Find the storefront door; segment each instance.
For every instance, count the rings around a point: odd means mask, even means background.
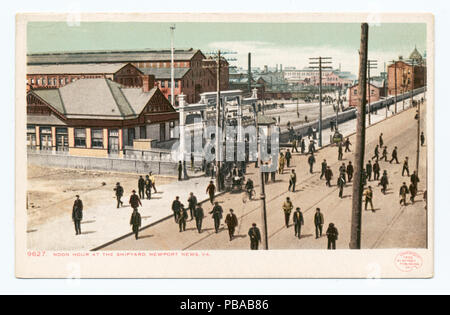
[[[118,129],[110,129],[108,135],[108,153],[114,155],[120,154],[119,153],[119,133]]]
[[[52,139],[51,128],[49,127],[41,127],[40,130],[40,150],[43,151],[51,151],[52,149]]]

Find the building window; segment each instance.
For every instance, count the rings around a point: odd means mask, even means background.
[[[358,91],[357,93],[357,89],[354,90],[354,95],[357,95]]]
[[[103,148],[103,130],[101,129],[92,129],[91,132],[91,147],[94,148]]]
[[[179,86],[179,82],[177,79],[175,82],[175,88],[178,88]]]
[[[161,88],[165,88],[165,82],[163,79],[161,82]]]
[[[145,139],[147,138],[146,133],[146,126],[140,126],[140,139]]]
[[[27,128],[27,147],[30,149],[35,149],[36,147],[36,130],[34,126],[30,125],[28,125]]]
[[[86,129],[84,128],[76,128],[74,131],[74,139],[75,147],[79,147],[84,148],[86,147]]]

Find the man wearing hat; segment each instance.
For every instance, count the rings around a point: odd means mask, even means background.
[[[155,177],[150,170],[149,174],[149,178],[151,181],[154,192],[155,193],[157,193],[156,185],[156,181]]]
[[[336,241],[338,238],[338,231],[334,224],[335,223],[330,223],[326,233],[328,240],[328,250],[335,250],[336,248]]]
[[[149,175],[146,175],[145,184],[145,191],[147,199],[150,200],[151,198],[151,194],[152,182],[149,177]]]
[[[261,237],[260,230],[257,228],[256,223],[253,223],[251,228],[249,230],[248,234],[250,238],[250,239],[251,250],[258,250],[258,246],[261,241]]]
[[[137,208],[134,208],[130,221],[130,225],[132,225],[132,230],[135,235],[136,240],[138,240],[138,236],[139,230],[141,226],[141,216],[138,211]]]
[[[234,213],[233,209],[230,209],[229,212],[226,217],[225,222],[226,223],[228,228],[230,241],[233,239],[236,226],[238,226],[238,221],[237,217]]]
[[[139,178],[138,182],[139,198],[143,199],[144,197],[145,199],[144,189],[145,191],[145,181],[142,175]]]
[[[136,209],[140,206],[138,205],[142,206],[142,204],[138,195],[136,195],[136,191],[134,190],[132,190],[132,195],[130,196],[129,203],[133,209]]]
[[[122,186],[121,186],[119,182],[118,183],[117,181],[116,186],[114,189],[116,195],[117,201],[117,208],[119,208],[119,206],[123,206],[123,202],[121,200],[124,191]]]
[[[222,218],[223,209],[222,208],[217,201],[214,203],[215,205],[210,213],[211,215],[212,213],[212,217],[214,220],[214,224],[216,234],[217,233],[219,232],[220,222],[220,221]]]
[[[72,218],[74,222],[76,233],[76,235],[80,235],[81,233],[81,223],[83,216],[82,212],[83,208],[83,204],[81,200],[79,199],[79,195],[76,195],[76,199],[74,202],[72,216]]]
[[[320,208],[316,208],[316,212],[314,217],[314,221],[316,233],[316,239],[317,239],[322,236],[322,230],[324,222],[324,217],[322,213],[320,212]]]
[[[299,207],[297,207],[295,212],[294,213],[293,218],[295,234],[300,240],[301,236],[301,228],[303,224],[304,226],[304,220],[302,212],[301,212]]]

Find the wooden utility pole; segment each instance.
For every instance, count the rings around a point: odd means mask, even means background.
[[[354,166],[355,166],[355,174],[353,186],[352,204],[351,237],[349,247],[351,249],[361,249],[361,236],[362,214],[362,197],[364,188],[362,178],[362,172],[364,165],[366,117],[366,112],[365,107],[366,103],[367,75],[368,39],[368,23],[361,23],[361,39],[359,55],[360,55],[359,66],[359,82],[358,89],[359,103],[357,109],[357,121],[356,142]]]
[[[220,185],[219,174],[221,171],[221,162],[220,164],[222,146],[221,148],[221,140],[219,136],[220,130],[220,108],[221,104],[220,99],[221,101],[220,92],[220,79],[221,59],[221,53],[219,49],[217,56],[217,65],[216,76],[217,88],[216,111],[216,133],[215,137],[216,147],[216,171],[217,169],[216,176],[216,187],[219,192],[221,187]]]
[[[310,67],[312,69],[318,69],[319,71],[319,121],[318,125],[319,137],[319,147],[322,147],[322,70],[325,69],[332,69],[332,67],[330,66],[322,66],[325,64],[331,64],[331,57],[319,57],[321,56],[314,58],[308,58],[311,60],[318,60],[316,61],[310,61]],[[317,66],[311,66],[312,65],[319,65]]]

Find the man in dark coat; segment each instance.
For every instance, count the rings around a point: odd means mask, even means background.
[[[420,182],[418,175],[417,177],[417,173],[418,172],[414,171],[410,178],[412,184],[416,187],[417,187],[418,182]]]
[[[415,186],[412,182],[409,187],[410,197],[410,201],[411,201],[413,205],[414,203],[414,198],[416,197],[417,193],[417,186]]]
[[[371,181],[373,167],[372,169],[372,165],[370,159],[366,165],[366,174],[369,181]]]
[[[301,212],[299,207],[297,207],[296,210],[293,215],[293,219],[295,234],[300,240],[301,236],[301,228],[303,224],[304,226],[304,220],[302,212]]]
[[[186,231],[186,222],[188,217],[187,208],[185,208],[183,204],[180,204],[180,213],[178,218],[179,232]]]
[[[347,137],[344,144],[345,146],[345,152],[351,152],[350,148],[349,148],[351,144],[351,143],[348,137]]]
[[[147,199],[150,200],[151,198],[151,194],[152,182],[149,177],[149,175],[146,175],[145,184],[145,191]]]
[[[382,187],[381,192],[384,194],[386,194],[387,186],[389,183],[386,169],[383,173],[383,177],[382,175],[379,185],[383,186]]]
[[[285,155],[285,157],[287,165],[287,167],[290,167],[290,163],[292,156],[291,152],[290,152],[288,148]]]
[[[343,157],[343,153],[342,142],[339,142],[338,147],[338,160],[342,160]]]
[[[297,179],[297,176],[294,169],[292,169],[289,181],[289,186],[288,191],[290,191],[295,192],[295,188]]]
[[[313,166],[316,161],[313,153],[312,152],[308,159],[308,163],[310,167],[310,172],[312,175],[313,171]]]
[[[174,219],[176,223],[178,223],[178,219],[180,215],[181,207],[181,202],[179,200],[179,196],[176,196],[176,197],[172,204],[172,210],[174,214]]]
[[[331,187],[331,181],[333,174],[331,169],[328,165],[326,172],[325,173],[326,185],[329,187]]]
[[[383,147],[382,156],[380,160],[383,160],[387,162],[387,158],[388,160],[387,156],[388,152],[387,151],[387,146],[385,146]]]
[[[403,163],[402,174],[403,177],[404,175],[405,170],[406,172],[408,177],[410,176],[409,169],[408,157],[405,157],[405,159]]]
[[[76,235],[80,235],[81,233],[81,222],[83,218],[83,212],[82,214],[83,208],[83,204],[80,198],[79,199],[79,195],[76,195],[76,199],[74,202],[72,214],[72,219],[74,223],[76,232]]]
[[[346,179],[346,173],[347,169],[345,163],[342,163],[342,164],[339,169],[340,176],[343,178],[344,182],[345,185]]]
[[[206,193],[209,194],[209,198],[212,205],[214,202],[215,190],[216,188],[212,181],[211,180],[206,190]]]
[[[178,171],[178,181],[181,181],[182,179],[183,166],[181,161],[179,161],[177,169]]]
[[[226,226],[227,224],[229,235],[230,240],[231,242],[234,236],[235,229],[238,225],[238,221],[237,217],[234,213],[233,209],[228,210],[231,211],[227,215],[225,221]]]
[[[325,173],[327,168],[327,163],[325,159],[324,159],[322,163],[321,164],[321,173],[320,178],[321,180],[324,175],[325,177]]]
[[[404,182],[400,189],[399,193],[400,199],[400,206],[403,203],[406,207],[407,203],[406,200],[406,196],[409,192],[409,190],[405,182]]]
[[[316,208],[316,212],[314,217],[314,221],[316,234],[316,239],[317,239],[322,236],[322,230],[324,222],[324,217],[322,213],[320,212],[320,208]]]
[[[260,230],[257,228],[256,223],[253,223],[251,228],[249,230],[248,234],[250,238],[250,244],[251,250],[258,250],[258,246],[261,241],[261,237]]]
[[[133,211],[130,221],[130,225],[132,226],[132,231],[135,235],[135,239],[138,240],[138,236],[139,230],[141,226],[141,216],[138,211],[136,207]]]
[[[144,190],[145,192],[145,181],[142,175],[139,177],[138,184],[139,198],[142,199],[146,198],[145,197]]]
[[[395,146],[393,151],[392,152],[390,163],[395,160],[398,165],[399,163],[398,158],[397,147]]]
[[[425,137],[423,132],[421,132],[420,138],[421,146],[423,146],[425,141]]]
[[[330,223],[326,233],[328,240],[328,250],[335,250],[336,248],[336,241],[338,238],[338,236],[339,234],[337,229],[333,223]]]
[[[373,155],[372,160],[375,159],[376,159],[377,162],[379,158],[379,148],[377,144],[374,150],[374,157]]]
[[[215,202],[215,205],[210,213],[211,215],[212,213],[212,217],[214,220],[214,225],[216,234],[217,233],[219,232],[220,225],[220,221],[222,218],[223,210],[221,206],[220,206],[218,202]]]
[[[378,162],[378,161],[377,159],[373,165],[373,170],[374,180],[379,180],[380,174],[380,166]]]
[[[190,196],[188,199],[188,204],[190,212],[191,218],[192,221],[194,217],[194,212],[197,205],[197,199],[195,195],[191,191]]]
[[[117,208],[119,208],[119,206],[123,206],[123,202],[121,200],[122,197],[124,192],[123,188],[118,181],[116,184],[116,187],[114,189],[117,201]]]
[[[338,179],[337,181],[337,185],[339,188],[339,198],[343,199],[343,190],[345,186],[345,180],[342,175],[343,174],[341,174]]]
[[[383,147],[384,142],[383,139],[383,133],[380,133],[379,140],[379,146],[382,147]]]
[[[301,154],[304,154],[306,149],[305,141],[304,138],[302,138],[301,143]]]
[[[196,223],[196,227],[199,233],[201,233],[202,229],[202,222],[204,217],[204,213],[203,209],[200,204],[197,204],[196,209],[195,207],[194,215]]]
[[[347,174],[348,182],[351,182],[353,177],[354,169],[352,164],[351,161],[349,161],[347,167]]]
[[[134,190],[132,190],[132,195],[130,197],[129,202],[130,206],[134,209],[136,209],[140,206],[138,205],[142,206],[142,204],[138,195],[136,195],[136,191]]]

